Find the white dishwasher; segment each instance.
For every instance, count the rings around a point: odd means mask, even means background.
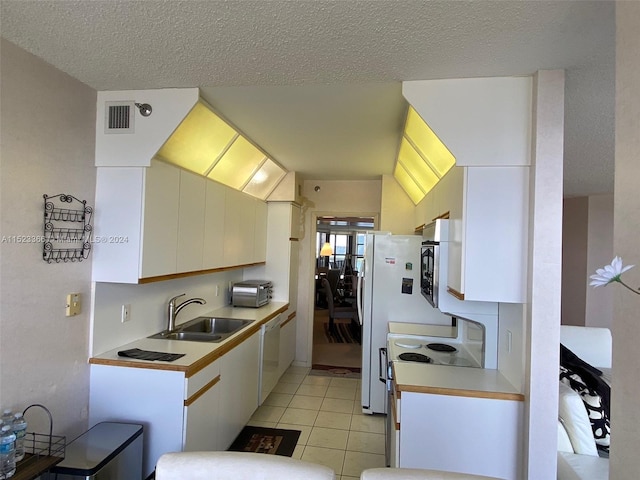
[[[261,405],[273,389],[278,381],[279,353],[280,343],[280,327],[281,315],[277,315],[276,317],[270,320],[261,326],[260,333],[260,348],[259,393],[258,404]]]

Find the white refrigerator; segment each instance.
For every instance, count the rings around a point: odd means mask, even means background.
[[[385,371],[387,364],[385,349],[389,321],[402,322],[450,325],[452,319],[431,306],[420,292],[421,235],[393,235],[381,232],[370,232],[366,234],[364,256],[364,270],[359,273],[358,308],[359,319],[362,326],[362,412],[367,413],[386,413],[386,398]]]

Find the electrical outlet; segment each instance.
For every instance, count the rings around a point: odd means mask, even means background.
[[[123,304],[121,310],[121,322],[124,323],[129,321],[130,319],[130,315],[131,305],[129,304]]]
[[[66,310],[65,312],[66,316],[74,316],[79,314],[81,310],[81,302],[79,293],[69,293],[66,298]]]

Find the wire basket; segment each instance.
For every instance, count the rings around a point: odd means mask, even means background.
[[[65,436],[52,435],[53,425],[53,420],[50,411],[42,405],[38,404],[34,404],[27,407],[22,414],[25,414],[31,407],[38,407],[44,410],[47,414],[49,418],[49,434],[30,432],[25,433],[24,441],[25,457],[16,464],[16,473],[12,478],[15,480],[28,480],[37,478],[40,474],[46,471],[64,459],[65,455],[66,443]]]

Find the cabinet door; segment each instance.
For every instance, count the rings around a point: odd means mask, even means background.
[[[205,219],[206,187],[207,180],[202,176],[183,170],[180,173],[179,207],[178,224],[177,273],[196,271],[203,269],[203,254]]]
[[[507,400],[402,392],[402,408],[400,412],[400,466],[404,468],[417,468],[450,471],[514,480],[520,478],[522,435],[521,431],[523,402]],[[424,432],[438,432],[431,435]]]
[[[228,266],[239,265],[242,257],[242,249],[243,243],[241,226],[242,220],[243,197],[242,193],[229,188],[225,188],[225,208],[223,248],[224,266]]]
[[[296,324],[296,323],[296,316],[282,322],[280,329],[280,351],[278,367],[278,378],[286,371],[293,361],[295,357]]]
[[[464,205],[464,233],[462,243],[462,286],[465,300],[492,301],[497,302],[526,303],[526,267],[528,247],[528,167],[477,167],[468,169]]]
[[[191,402],[187,398],[184,410],[185,425],[184,434],[184,451],[213,451],[221,449],[220,440],[218,433],[219,427],[221,388],[218,375],[211,383],[204,387],[203,392]]]
[[[206,182],[205,195],[204,243],[203,252],[203,269],[209,269],[218,268],[226,265],[224,261],[225,216],[226,194],[226,187],[216,182],[210,180]]]
[[[151,166],[146,169],[144,185],[144,205],[141,254],[140,278],[152,277],[176,273],[177,267],[178,225],[179,203],[180,169],[159,161],[152,161]]]
[[[257,408],[258,397],[259,339],[259,332],[256,332],[253,336],[243,342],[224,355],[220,358],[221,366],[221,388],[222,394],[220,404],[220,410],[221,414],[219,418],[220,444],[222,449],[227,449]]]
[[[236,264],[240,265],[245,264],[254,263],[256,223],[256,202],[254,198],[240,192],[238,199],[240,207],[240,247],[239,256]]]
[[[290,228],[289,237],[295,239],[299,239],[300,233],[300,218],[301,212],[300,206],[291,203],[290,208]]]
[[[252,263],[265,262],[266,258],[267,240],[267,216],[268,214],[266,202],[261,201],[258,199],[254,199],[255,207],[254,230],[254,253]]]

